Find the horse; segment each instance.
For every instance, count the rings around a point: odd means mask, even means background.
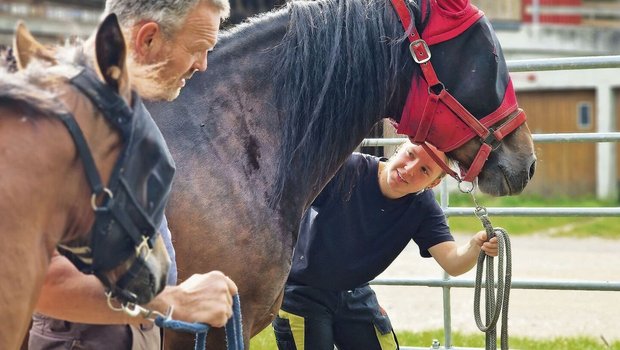
[[[86,52],[86,47],[47,47],[37,42],[21,22],[17,27],[12,56],[5,49],[0,66],[0,213],[0,233],[3,241],[0,247],[0,309],[4,313],[0,325],[0,349],[18,349],[25,334],[54,251],[64,249],[82,271],[95,274],[118,302],[127,307],[134,303],[146,303],[163,289],[170,262],[161,236],[148,231],[160,208],[139,209],[127,194],[138,194],[138,204],[143,205],[145,199],[152,200],[155,207],[161,204],[152,194],[139,188],[145,184],[141,181],[131,182],[133,167],[125,163],[138,157],[159,156],[160,144],[151,141],[149,154],[134,146],[136,140],[143,141],[154,125],[145,124],[139,108],[144,108],[139,99],[129,88],[125,43],[115,15],[102,21],[95,38],[96,66]],[[118,230],[117,210],[124,211],[143,210],[146,214],[127,213],[124,222],[129,228]],[[137,233],[132,225],[140,229],[139,244],[126,235]],[[162,190],[171,184],[171,177],[162,179]],[[140,219],[151,220],[150,225],[137,223]],[[118,127],[121,118],[128,127]],[[120,165],[125,168],[119,176]],[[128,181],[127,186],[117,183]]]
[[[536,157],[530,132],[512,94],[511,109],[502,109],[511,85],[501,48],[488,20],[477,11],[473,12],[477,17],[458,33],[440,33],[443,26],[434,24],[435,17],[460,19],[461,8],[472,8],[467,0],[426,1],[422,0],[401,3],[401,12],[409,13],[411,25],[404,25],[391,2],[384,0],[317,0],[289,2],[287,7],[257,16],[245,23],[223,32],[215,49],[209,56],[209,69],[188,82],[178,99],[170,103],[146,104],[163,134],[177,163],[178,170],[166,213],[173,236],[180,278],[215,269],[223,271],[238,284],[242,305],[245,343],[270,323],[279,309],[302,214],[329,180],[377,122],[389,117],[401,127],[406,124],[404,119],[429,108],[423,101],[447,93],[455,97],[451,107],[439,106],[433,121],[416,124],[407,134],[418,139],[418,135],[441,148],[469,174],[475,162],[481,170],[477,176],[480,189],[492,195],[515,195],[522,191],[534,173]],[[459,118],[445,119],[452,109],[469,109],[470,122],[484,128],[511,125],[515,114],[521,114],[521,121],[488,145],[484,137],[468,129]],[[190,348],[192,339],[181,334],[166,334],[168,349]],[[209,349],[225,349],[223,332],[214,330],[206,340]],[[431,62],[440,83],[432,83],[427,62]],[[450,39],[433,43],[433,31]],[[476,152],[484,147],[489,151],[480,163]],[[414,29],[422,34],[422,39],[408,40]],[[415,103],[407,110],[411,94]],[[495,119],[480,122],[488,114]]]

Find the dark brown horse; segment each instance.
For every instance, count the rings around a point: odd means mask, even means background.
[[[166,209],[176,248],[180,278],[215,269],[222,270],[238,283],[242,305],[245,341],[268,325],[279,308],[302,213],[374,125],[386,116],[399,121],[412,80],[421,78],[419,68],[414,64],[404,30],[388,0],[319,0],[289,3],[287,8],[259,16],[223,34],[215,51],[209,55],[209,71],[192,79],[176,102],[148,105],[149,109],[164,134],[178,167],[170,203]],[[483,17],[457,38],[431,47],[433,64],[446,89],[478,119],[491,114],[501,104],[508,75],[501,49],[488,21]],[[509,195],[521,192],[533,174],[535,159],[530,130],[524,123],[495,146],[478,177],[480,188],[493,195]],[[480,138],[474,138],[447,154],[464,168],[468,168],[481,145]],[[191,348],[192,338],[172,333],[168,337],[170,349]],[[426,25],[419,4],[414,1],[407,4],[418,30],[423,31]],[[208,349],[224,349],[223,332],[212,332],[208,338]],[[450,134],[456,126],[445,123],[443,131]]]
[[[75,84],[91,60],[80,47],[61,49],[48,48],[38,43],[20,23],[15,36],[15,61],[3,62],[0,72],[0,230],[2,241],[0,248],[0,308],[3,316],[0,322],[0,349],[17,349],[25,334],[42,285],[51,256],[59,243],[77,251],[83,263],[93,267],[93,272],[113,289],[119,287],[119,280],[136,261],[144,261],[143,268],[134,271],[134,278],[129,279],[122,290],[141,302],[150,301],[165,283],[169,259],[160,237],[137,250],[131,242],[119,246],[131,253],[119,258],[107,268],[98,269],[94,267],[98,262],[97,247],[110,248],[101,242],[89,244],[97,222],[95,213],[107,208],[114,194],[118,200],[120,192],[111,184],[117,162],[121,154],[126,157],[126,139],[104,114],[103,110],[92,102]],[[90,70],[97,83],[89,87],[93,89],[102,88],[117,102],[121,101],[130,106],[135,98],[131,96],[125,59],[125,43],[115,17],[109,17],[102,24],[97,34],[96,45],[98,77],[94,70]],[[92,186],[96,177],[106,186],[101,196]],[[11,63],[17,63],[18,72],[9,72]],[[103,254],[119,255],[123,252],[112,249]],[[89,151],[93,162],[85,161],[83,155]],[[85,247],[73,248],[74,244],[81,244]],[[121,295],[118,300],[129,301]],[[83,137],[79,143],[77,133]]]

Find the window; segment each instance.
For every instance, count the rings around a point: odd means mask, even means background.
[[[592,106],[590,102],[580,102],[577,106],[577,125],[579,129],[590,129],[592,126]]]

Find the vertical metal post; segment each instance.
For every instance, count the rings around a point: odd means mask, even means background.
[[[531,11],[532,24],[536,27],[540,24],[540,0],[532,0]]]
[[[606,142],[600,142],[596,144],[596,194],[598,199],[613,199],[618,198],[616,166],[616,143]],[[608,84],[600,84],[596,89],[596,119],[597,133],[606,133],[615,131],[616,127],[615,108],[615,100],[612,86]]]
[[[451,342],[451,302],[450,287],[445,286],[442,287],[443,295],[443,309],[444,329],[445,337],[444,341],[444,345],[446,349],[450,349],[452,347]],[[440,193],[440,204],[443,210],[448,209],[449,201],[449,197],[448,182],[446,178],[441,182]],[[450,277],[444,270],[443,275],[443,279],[449,281]]]

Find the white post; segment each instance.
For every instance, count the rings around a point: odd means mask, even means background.
[[[617,198],[616,159],[616,143],[610,142],[604,143],[597,143],[596,152],[596,188],[597,198],[602,199],[613,199]],[[615,131],[615,101],[613,91],[611,86],[607,84],[597,86],[596,91],[597,132],[611,132]]]

